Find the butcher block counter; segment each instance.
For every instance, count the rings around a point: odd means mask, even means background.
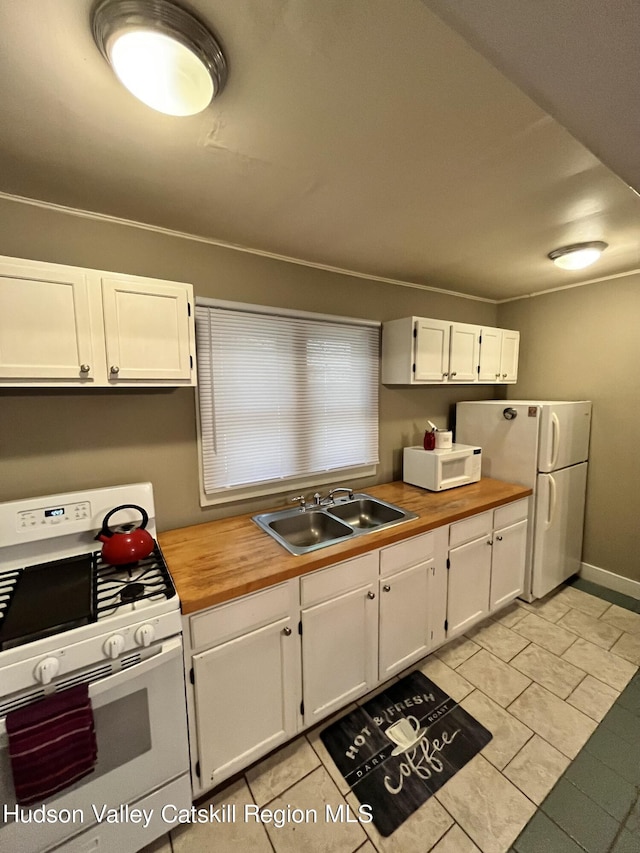
[[[477,483],[437,493],[432,493],[399,481],[367,488],[366,493],[417,514],[417,518],[386,529],[360,536],[299,556],[293,556],[251,520],[253,513],[167,531],[159,534],[158,539],[175,583],[185,615],[330,565],[430,530],[503,505],[530,495],[532,489],[484,477]]]

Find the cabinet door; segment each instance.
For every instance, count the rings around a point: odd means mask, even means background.
[[[130,280],[125,277],[102,277],[102,290],[108,377],[110,381],[137,380],[190,380],[191,373],[189,288],[179,283],[153,281],[143,282]]]
[[[421,319],[416,322],[414,333],[415,337],[415,370],[414,377],[416,381],[441,382],[446,381],[449,365],[450,322],[427,319]]]
[[[378,608],[373,583],[302,610],[302,653],[304,720],[305,725],[311,724],[371,689],[377,682],[377,644]]]
[[[480,368],[478,376],[480,382],[495,382],[500,381],[501,369],[502,330],[497,328],[482,328],[481,335],[479,360]]]
[[[449,382],[476,382],[478,375],[480,328],[469,324],[451,324],[451,332],[449,369]]]
[[[500,381],[507,382],[513,382],[517,381],[518,369],[519,345],[520,334],[518,331],[502,330],[502,341],[500,374]]]
[[[484,536],[467,544],[451,549],[449,555],[447,621],[448,619],[447,636],[449,637],[462,632],[489,613],[490,578],[491,574],[491,539]]]
[[[0,378],[34,380],[90,380],[94,379],[95,365],[91,337],[87,284],[84,273],[78,270],[50,270],[45,267],[3,264],[0,268]]]
[[[202,785],[206,787],[246,766],[295,734],[300,688],[297,676],[296,657],[299,651],[297,631],[293,629],[290,618],[286,618],[193,656],[195,702],[199,760]]]
[[[493,547],[491,577],[490,608],[491,612],[514,599],[523,591],[526,549],[527,521],[523,520],[510,526],[495,531],[493,538]]]
[[[380,580],[379,675],[380,680],[384,680],[426,654],[429,648],[429,579],[435,560],[431,560]]]

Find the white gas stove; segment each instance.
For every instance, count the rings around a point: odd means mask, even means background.
[[[95,540],[106,514],[122,504],[141,506],[148,515],[147,531],[156,542],[155,510],[151,483],[142,483],[0,503],[0,802],[19,805],[13,788],[7,749],[6,716],[77,685],[88,684],[98,741],[98,762],[92,774],[51,798],[60,807],[85,809],[87,822],[70,826],[59,822],[42,825],[0,816],[0,848],[34,852],[85,849],[76,845],[87,835],[88,849],[138,850],[169,828],[161,819],[161,803],[186,809],[191,805],[179,601],[169,572],[157,542],[151,555],[127,566],[112,566],[101,560],[101,544]],[[153,809],[154,819],[145,827],[129,824],[101,826],[90,806],[95,803]],[[139,523],[136,510],[124,508],[114,514],[111,524]]]

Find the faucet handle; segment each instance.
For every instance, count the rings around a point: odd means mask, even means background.
[[[306,498],[304,494],[289,498],[289,502],[294,503],[299,503],[300,509],[304,511],[306,508]]]

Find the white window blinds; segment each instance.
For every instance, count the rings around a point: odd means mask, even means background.
[[[328,472],[356,474],[378,462],[378,327],[356,321],[317,319],[312,315],[295,316],[260,313],[260,309],[243,310],[197,305],[196,314],[201,445],[204,494],[216,495],[258,484],[284,484]]]

